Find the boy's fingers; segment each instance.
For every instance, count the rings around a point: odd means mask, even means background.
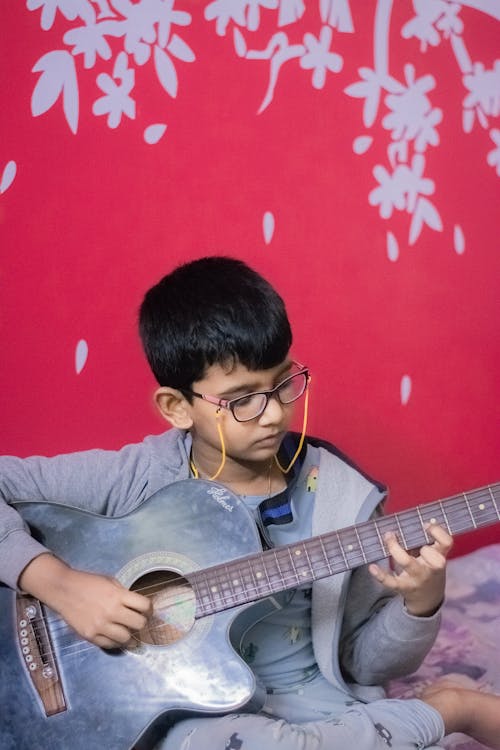
[[[387,550],[396,563],[402,567],[406,568],[414,563],[415,561],[414,557],[401,546],[398,541],[396,536],[393,532],[389,532],[384,535],[384,540]]]
[[[433,538],[435,545],[440,547],[442,551],[446,554],[449,552],[453,544],[453,538],[443,527],[438,524],[429,524],[426,528],[427,533]]]

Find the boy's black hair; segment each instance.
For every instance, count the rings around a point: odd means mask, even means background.
[[[283,299],[263,277],[240,260],[228,257],[210,256],[183,264],[167,275],[146,293],[140,309],[139,328],[142,344],[150,366],[159,384],[180,389],[189,389],[193,383],[203,378],[207,368],[214,364],[233,366],[237,362],[252,370],[267,369],[275,366],[285,359],[292,342],[292,334]]]

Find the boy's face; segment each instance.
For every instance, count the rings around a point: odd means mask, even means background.
[[[262,415],[246,422],[237,422],[229,409],[222,408],[195,397],[190,407],[193,424],[191,430],[195,455],[206,460],[220,461],[221,451],[221,443],[217,428],[217,414],[222,430],[228,460],[254,463],[267,462],[276,454],[283,438],[289,428],[294,409],[295,403],[284,405],[275,397],[271,397]],[[253,371],[238,363],[230,369],[219,365],[211,365],[204,378],[192,384],[192,390],[198,393],[229,400],[255,392],[271,390],[294,371],[293,361],[287,357],[282,363],[270,369]]]

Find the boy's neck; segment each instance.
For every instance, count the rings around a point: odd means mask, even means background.
[[[215,481],[227,486],[234,494],[248,496],[269,496],[285,489],[286,485],[286,479],[276,463],[273,457],[262,462],[250,462],[236,461],[226,456],[224,467]],[[198,454],[194,446],[191,453],[191,463],[201,479],[209,479],[214,476],[220,465]]]

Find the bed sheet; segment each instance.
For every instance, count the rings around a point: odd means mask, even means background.
[[[394,697],[418,697],[424,687],[446,675],[463,675],[475,681],[478,689],[500,694],[500,544],[495,544],[477,550],[467,555],[451,559],[448,564],[446,598],[443,610],[442,626],[435,644],[418,671],[410,676],[392,682],[389,687],[389,694]],[[462,735],[452,734],[441,744],[448,750],[483,750],[484,746]]]

